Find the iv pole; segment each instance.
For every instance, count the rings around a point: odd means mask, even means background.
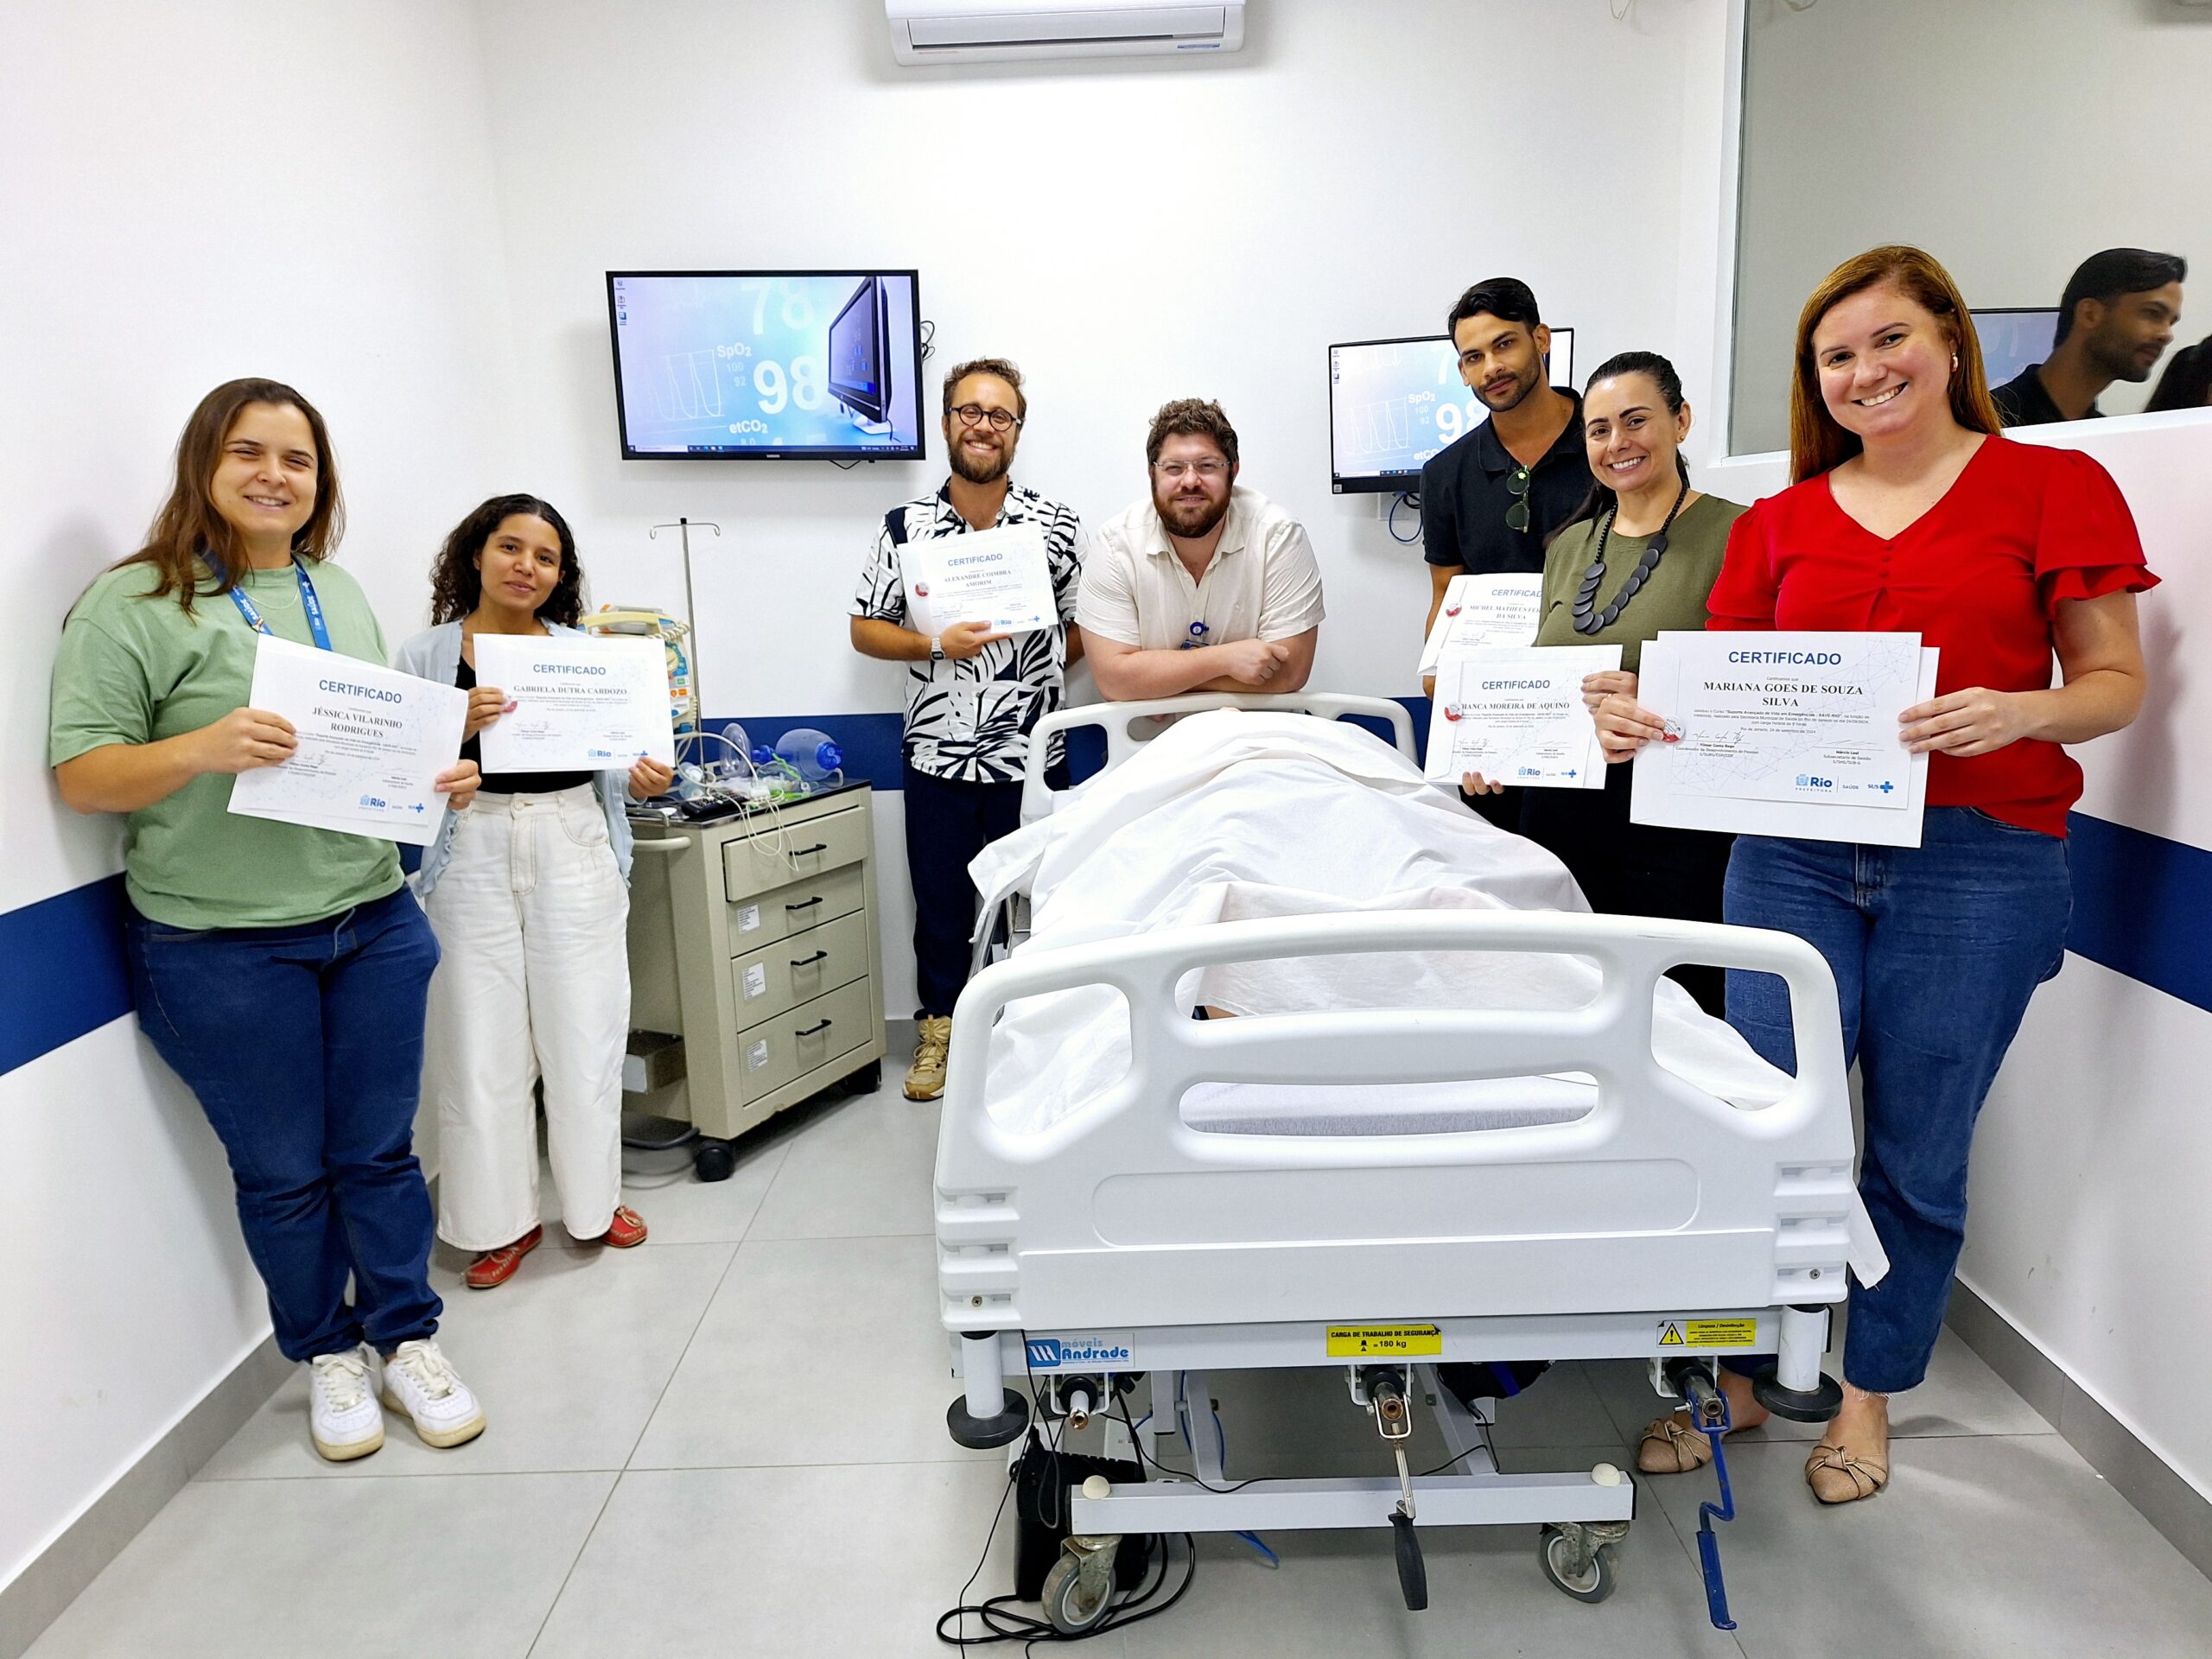
[[[712,531],[717,539],[722,535],[720,524],[713,521],[692,521],[680,516],[678,520],[654,525],[649,529],[649,538],[657,540],[659,529],[677,528],[682,548],[686,596],[686,618],[691,631],[692,656],[691,672],[692,692],[697,729],[704,733],[705,724],[700,626],[696,614],[689,532],[694,525]]]

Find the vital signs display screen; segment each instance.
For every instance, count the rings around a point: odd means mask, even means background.
[[[608,272],[607,278],[622,453],[626,458],[920,459],[925,455],[919,386],[921,360],[916,272]]]
[[[1455,346],[1444,335],[1332,345],[1329,349],[1332,488],[1335,493],[1415,491],[1423,462],[1487,418],[1487,411],[1459,378]],[[1553,384],[1573,384],[1573,328],[1553,327],[1548,367]]]

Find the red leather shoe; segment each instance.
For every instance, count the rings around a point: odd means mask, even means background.
[[[601,1243],[615,1249],[632,1248],[645,1242],[648,1235],[646,1224],[636,1211],[626,1205],[619,1205],[614,1209],[607,1231],[598,1240],[581,1241],[586,1243]]]
[[[527,1234],[508,1245],[479,1254],[464,1274],[464,1283],[471,1289],[492,1288],[508,1281],[516,1273],[524,1256],[538,1246],[543,1238],[543,1226],[534,1226]]]

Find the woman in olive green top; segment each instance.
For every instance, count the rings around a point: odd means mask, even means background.
[[[1709,593],[1720,569],[1730,531],[1743,506],[1692,490],[1679,447],[1693,420],[1674,366],[1655,353],[1627,353],[1602,364],[1589,381],[1580,414],[1593,486],[1580,511],[1553,536],[1547,552],[1537,645],[1621,645],[1623,669],[1586,677],[1583,689],[1611,765],[1603,791],[1525,790],[1520,831],[1562,859],[1597,912],[1719,922],[1732,836],[1631,823],[1629,817],[1633,744],[1612,742],[1618,715],[1633,705],[1642,645],[1663,630],[1703,630]],[[1722,1014],[1723,974],[1718,968],[1691,967],[1674,974],[1710,1013]],[[1472,777],[1464,785],[1471,792],[1497,786]]]
[[[48,753],[63,798],[79,812],[125,815],[126,958],[141,1030],[195,1095],[229,1157],[245,1243],[265,1286],[278,1349],[308,1369],[310,1438],[326,1459],[357,1459],[382,1446],[381,1402],[407,1415],[425,1444],[454,1446],[481,1432],[485,1416],[434,1340],[441,1303],[428,1278],[432,1211],[411,1141],[423,1062],[426,995],[438,949],[388,841],[231,813],[234,776],[287,761],[298,746],[295,728],[276,713],[247,707],[260,634],[381,664],[386,649],[359,585],[327,561],[343,518],[336,472],[322,417],[289,385],[251,378],[226,384],[202,399],[178,442],[172,491],[141,550],[95,580],[68,615],[54,665]],[[477,766],[464,761],[438,779],[456,810],[476,792]]]

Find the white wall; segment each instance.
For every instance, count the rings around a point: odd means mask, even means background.
[[[117,826],[76,818],[60,805],[44,763],[48,674],[62,613],[94,573],[135,546],[166,486],[168,453],[192,404],[219,381],[249,372],[288,379],[319,404],[331,423],[354,524],[342,554],[394,632],[415,622],[430,550],[506,454],[504,289],[471,18],[434,0],[284,8],[213,0],[186,7],[81,2],[67,7],[8,7],[0,19],[0,499],[8,504],[0,596],[16,641],[0,668],[0,912],[75,887],[119,868]],[[268,1332],[265,1304],[238,1237],[224,1160],[195,1105],[124,1019],[0,1077],[0,1246],[11,1349],[0,1388],[0,1585]]]
[[[1777,448],[1786,442],[1789,357],[1797,312],[1815,283],[1840,260],[1885,241],[1920,244],[1944,262],[1974,308],[2056,307],[2072,270],[2092,251],[2121,245],[2180,252],[2198,265],[2198,296],[2212,291],[2212,172],[2204,88],[2212,82],[2212,10],[2157,0],[1834,0],[1808,8],[1751,0],[1745,127],[1743,280],[1738,297],[1737,449]],[[2114,386],[2100,402],[2108,415],[2139,411],[2157,380]],[[2202,338],[2208,307],[2200,298],[2177,344]]]
[[[1717,0],[1664,0],[1617,22],[1599,0],[1398,0],[1377,6],[1276,0],[1252,8],[1250,45],[1236,58],[957,70],[894,68],[877,0],[782,5],[741,0],[669,0],[647,12],[584,0],[486,0],[481,14],[520,369],[511,408],[529,430],[530,470],[500,486],[542,491],[574,518],[599,597],[682,604],[672,556],[645,528],[680,513],[722,524],[699,558],[703,669],[711,715],[835,714],[898,708],[899,671],[851,654],[842,621],[866,544],[887,506],[934,488],[944,471],[935,433],[929,466],[620,461],[601,273],[610,268],[918,267],[924,313],[938,323],[933,369],[987,351],[1013,356],[1031,379],[1032,411],[1015,475],[1098,521],[1141,493],[1146,420],[1170,396],[1217,396],[1240,429],[1246,483],[1289,505],[1314,533],[1328,594],[1314,683],[1354,691],[1410,695],[1428,588],[1417,549],[1391,543],[1370,499],[1329,495],[1325,347],[1331,341],[1437,331],[1458,292],[1483,276],[1523,274],[1553,318],[1577,325],[1580,360],[1676,341],[1678,216],[1685,194],[1710,194],[1681,171],[1685,128],[1714,149],[1692,110],[1717,95]],[[889,1011],[907,1014],[913,995],[896,803],[879,812]]]

